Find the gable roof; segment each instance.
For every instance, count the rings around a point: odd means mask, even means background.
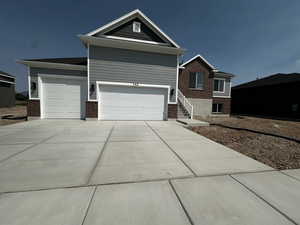
[[[92,36],[100,32],[104,34],[105,33],[112,30],[121,25],[135,18],[138,18],[144,23],[155,33],[160,37],[165,40],[171,43],[174,47],[179,48],[181,47],[166,34],[145,15],[138,9],[135,10],[109,23],[98,28],[97,29],[86,34],[88,36]]]
[[[256,80],[252,81],[242,84],[233,87],[233,89],[239,89],[257,87],[269,86],[274,85],[288,83],[296,82],[300,82],[300,73],[296,73],[286,74],[279,73],[277,74],[272,75]]]
[[[213,70],[216,70],[216,68],[207,61],[204,57],[199,54],[193,57],[179,66],[183,67],[186,66],[186,65],[195,60],[198,59],[202,60],[207,66]]]

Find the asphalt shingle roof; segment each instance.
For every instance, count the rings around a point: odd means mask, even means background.
[[[33,61],[40,62],[57,63],[67,64],[76,65],[87,65],[87,57],[76,57],[72,58],[53,58],[35,59],[26,59],[23,61]]]
[[[296,82],[300,82],[300,73],[296,73],[286,74],[279,73],[277,74],[271,75],[263,78],[252,81],[242,84],[236,86],[231,89],[240,89],[247,88],[258,87],[274,85],[286,83]]]

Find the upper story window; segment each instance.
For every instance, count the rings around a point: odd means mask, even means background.
[[[214,79],[214,91],[217,92],[224,92],[225,90],[225,80],[223,79]]]
[[[133,22],[133,32],[135,32],[140,33],[141,31],[141,23],[139,22],[135,22],[137,21]]]
[[[202,72],[190,72],[189,83],[189,88],[202,89],[204,89],[204,73]]]

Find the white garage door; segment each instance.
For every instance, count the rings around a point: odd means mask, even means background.
[[[85,79],[78,79],[80,78],[72,79],[52,78],[46,77],[48,78],[42,78],[42,118],[68,118],[73,119],[84,118],[85,114],[85,108],[86,84]]]
[[[99,118],[103,120],[163,120],[166,111],[167,101],[167,89],[165,88],[132,87],[125,86],[99,85],[99,93]]]

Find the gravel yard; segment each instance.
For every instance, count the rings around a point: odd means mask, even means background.
[[[296,142],[272,136],[259,134],[253,132],[236,130],[212,125],[209,127],[193,127],[192,130],[217,142],[227,146],[243,154],[277,169],[293,169],[300,168],[300,144]],[[213,118],[208,122],[235,127],[244,128],[265,132],[296,138],[300,139],[300,122],[296,122],[275,120],[250,117],[231,117],[227,118]]]
[[[25,121],[27,119],[23,118],[27,116],[27,112],[26,103],[22,102],[17,102],[17,105],[14,107],[4,108],[0,108],[0,126],[16,123]],[[11,115],[16,119],[2,119],[3,116],[8,116],[6,115]]]

